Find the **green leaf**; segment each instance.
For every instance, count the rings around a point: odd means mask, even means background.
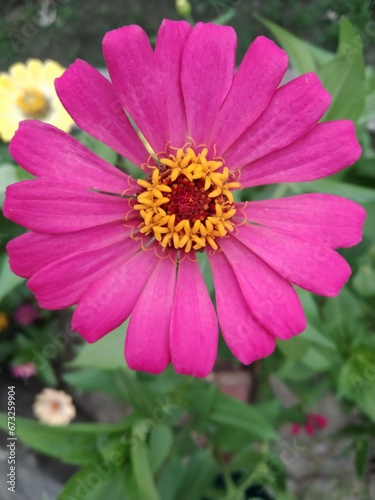
[[[51,363],[50,362],[47,358],[44,358],[44,362],[42,363],[37,364],[37,372],[41,379],[50,387],[56,387],[57,385],[57,379]]]
[[[362,112],[358,121],[359,124],[366,123],[370,121],[371,120],[375,120],[375,92],[366,95],[365,100],[365,104]]]
[[[8,163],[12,162],[12,158],[9,153],[9,147],[7,143],[2,143],[4,142],[0,141],[0,163]]]
[[[123,391],[118,387],[117,380],[117,375],[116,371],[91,368],[85,368],[87,369],[82,369],[72,372],[63,374],[63,378],[67,383],[72,385],[82,391],[97,391],[106,393],[118,399],[123,399]]]
[[[212,295],[214,290],[214,284],[211,270],[206,252],[202,253],[197,253],[197,257],[201,272],[204,278],[207,289],[210,295]]]
[[[233,18],[236,14],[236,9],[232,8],[230,8],[223,14],[215,18],[211,21],[209,22],[219,25],[225,25],[229,23]]]
[[[267,419],[259,412],[251,406],[240,401],[225,394],[218,392],[209,416],[209,420],[225,427],[229,427],[244,431],[250,436],[259,440],[263,440],[278,439],[278,434]]]
[[[108,370],[115,370],[121,367],[126,367],[126,363],[124,357],[124,346],[127,323],[124,324],[93,344],[86,343],[80,346],[77,356],[70,362],[66,364],[69,367],[92,368]]]
[[[18,169],[14,164],[6,163],[2,163],[4,164],[0,164],[0,209],[3,205],[4,201],[4,197],[5,191],[8,185],[12,184],[19,181],[17,173]]]
[[[329,298],[325,302],[323,308],[323,317],[325,321],[325,330],[336,345],[339,345],[344,337],[347,343],[349,337],[357,336],[357,323],[361,313],[360,307],[361,303],[349,290],[344,288],[338,297]]]
[[[117,153],[113,150],[101,142],[86,133],[80,130],[77,135],[77,139],[88,148],[100,157],[111,164],[115,164],[117,159]]]
[[[165,424],[160,424],[155,426],[151,429],[149,441],[149,455],[151,467],[153,474],[157,473],[168,456],[172,448],[174,437],[173,432],[170,426]]]
[[[369,464],[370,441],[367,437],[363,439],[357,439],[355,443],[355,463],[356,469],[358,476],[363,477],[365,474]]]
[[[155,411],[159,408],[159,405],[156,397],[148,388],[145,383],[142,383],[136,376],[135,372],[128,372],[125,370],[120,370],[116,376],[116,381],[119,388],[122,392],[123,397],[136,409],[142,414],[146,416],[153,416]]]
[[[159,500],[160,498],[154,481],[149,458],[148,451],[145,441],[140,438],[138,434],[134,434],[134,440],[133,445],[131,448],[131,462],[134,475],[140,494],[140,498],[150,500]]]
[[[358,294],[363,297],[371,297],[375,296],[375,271],[372,267],[367,264],[363,264],[365,265],[361,265],[358,271],[354,277],[352,281],[353,287]]]
[[[181,458],[180,456],[173,455],[169,457],[169,458],[158,475],[157,484],[159,494],[162,500],[175,500],[179,497],[176,496],[176,491],[184,471]]]
[[[339,48],[338,55],[335,59],[324,66],[318,71],[318,75],[321,79],[324,86],[332,96],[331,106],[325,115],[323,120],[349,119],[355,121],[359,118],[364,108],[365,94],[365,70],[363,56],[363,47],[361,42],[353,27],[346,18],[342,18],[341,22]]]
[[[270,478],[270,482],[275,490],[280,493],[287,491],[287,475],[286,468],[284,462],[280,458],[280,457],[275,454],[270,454],[267,458],[266,463],[268,467],[269,471]],[[281,496],[279,493],[278,498],[281,500]]]
[[[236,452],[230,462],[229,466],[232,471],[245,470],[248,475],[263,458],[263,453],[255,448],[253,443],[246,445]]]
[[[369,203],[365,205],[366,213],[367,211],[367,216],[365,221],[364,232],[364,237],[365,237],[373,242],[375,242],[375,233],[374,229],[375,225],[375,202],[373,203]]]
[[[187,466],[181,479],[174,498],[180,500],[189,500],[202,499],[206,488],[212,481],[217,472],[217,466],[209,450],[201,450],[191,457]]]
[[[317,347],[330,349],[336,350],[336,346],[334,342],[325,334],[315,328],[310,324],[308,324],[306,330],[301,334],[304,339],[307,340],[312,344],[316,344]]]
[[[372,351],[363,351],[355,352],[342,368],[339,375],[339,395],[355,401],[361,410],[373,421],[375,421],[375,357]]]
[[[338,55],[350,58],[353,52],[357,52],[362,53],[363,49],[363,43],[361,38],[347,17],[343,16],[340,19],[340,25],[339,40]]]
[[[330,108],[324,116],[324,121],[328,121],[340,119],[347,119],[355,121],[360,117],[364,108],[365,96],[364,65],[363,58],[354,54],[352,59],[348,61],[345,57],[341,56],[321,68],[318,73],[325,89],[331,94],[332,98]]]
[[[302,362],[316,372],[325,371],[332,367],[331,359],[325,353],[318,349],[312,346],[310,346],[305,353],[301,358],[301,362]]]
[[[195,429],[199,432],[204,433],[207,425],[207,422],[210,417],[214,403],[218,394],[220,394],[216,386],[200,380],[189,380],[190,383],[184,392],[182,404],[185,410],[192,415]],[[197,405],[197,401],[199,401],[199,405]]]
[[[349,198],[358,203],[363,205],[369,203],[375,203],[375,189],[373,189],[331,179],[322,179],[317,181],[302,183],[294,183],[293,186],[295,191],[299,193],[312,192],[316,192],[332,194]]]
[[[125,483],[125,477],[124,470],[116,464],[103,462],[83,467],[70,478],[56,500],[70,500],[74,499],[87,500],[103,500],[104,498],[113,499],[118,499],[123,498]]]
[[[27,445],[40,452],[59,459],[64,462],[76,465],[85,465],[95,461],[101,461],[102,457],[98,449],[97,442],[98,435],[103,434],[120,434],[128,428],[131,422],[127,419],[117,424],[71,424],[68,426],[55,427],[42,424],[36,421],[27,419],[22,417],[17,417],[16,428],[16,436]],[[0,412],[0,428],[7,430],[7,415]]]
[[[130,465],[129,464],[122,472],[124,479],[125,483],[123,492],[120,493],[118,498],[122,500],[124,498],[127,500],[140,500],[140,494],[137,483]],[[108,497],[111,498],[113,497]]]
[[[321,323],[318,307],[313,295],[309,292],[300,288],[297,288],[296,291],[301,301],[307,320],[311,323],[316,327],[319,327]]]
[[[0,257],[0,301],[17,286],[24,282],[24,279],[17,276],[11,271],[8,260],[8,256],[6,254]]]
[[[263,25],[267,27],[276,38],[288,54],[293,68],[299,75],[309,72],[316,72],[319,66],[329,62],[334,58],[334,54],[323,50],[297,37],[278,25],[256,14],[253,14]]]
[[[301,358],[307,351],[309,347],[309,342],[300,335],[292,338],[287,341],[283,341],[279,340],[277,343],[278,348],[283,354],[287,359],[293,360],[297,360]]]
[[[277,376],[283,380],[295,382],[307,381],[311,381],[311,378],[317,373],[300,361],[286,360],[280,367],[277,371]]]

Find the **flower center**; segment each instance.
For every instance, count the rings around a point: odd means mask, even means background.
[[[51,401],[50,406],[51,410],[55,412],[59,411],[61,408],[61,402],[59,401]]]
[[[17,99],[17,105],[28,118],[39,119],[45,117],[49,110],[50,106],[48,99],[44,96],[42,92],[35,88],[28,88],[30,89],[25,89],[24,93]]]
[[[231,190],[240,188],[240,182],[230,181],[232,175],[227,166],[223,168],[223,161],[207,160],[208,149],[204,148],[198,153],[189,147],[177,149],[176,153],[159,159],[160,167],[148,166],[154,170],[147,180],[137,180],[138,184],[144,189],[137,197],[138,202],[134,208],[139,211],[143,220],[139,227],[142,234],[154,236],[164,249],[168,246],[177,249],[184,249],[187,253],[192,249],[200,251],[207,245],[216,250],[218,246],[215,239],[219,237],[223,237],[234,229],[234,225],[231,219],[236,212],[233,204],[234,200]]]

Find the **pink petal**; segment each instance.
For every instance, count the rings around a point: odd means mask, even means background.
[[[216,358],[218,338],[218,328],[216,314],[198,265],[194,254],[190,254],[180,262],[178,269],[176,292],[171,324],[170,349],[173,365],[177,373],[193,375],[197,377],[206,377],[212,369]]]
[[[56,91],[64,107],[79,127],[89,134],[124,156],[138,166],[147,161],[149,155],[126,115],[112,88],[111,83],[93,67],[84,61],[78,59],[55,82]]]
[[[79,301],[78,305],[73,315],[72,328],[79,333],[89,342],[94,342],[119,326],[128,318],[136,304],[150,276],[158,262],[159,258],[153,250],[146,251],[142,250],[129,259],[124,255],[121,262],[112,271],[104,274],[101,280],[96,282]]]
[[[306,135],[290,145],[261,158],[245,166],[241,171],[241,187],[248,187],[267,184],[286,182],[299,182],[315,180],[335,173],[353,164],[361,155],[361,148],[356,138],[354,124],[347,120],[320,123],[313,127]]]
[[[185,105],[181,87],[180,78],[182,55],[186,41],[192,29],[189,23],[182,21],[172,21],[164,19],[158,32],[155,48],[155,58],[159,65],[161,71],[166,97],[166,109],[165,114],[169,129],[169,139],[174,147],[180,147],[185,144],[187,136],[187,129]]]
[[[181,80],[182,88],[185,101],[188,126],[188,135],[193,138],[196,144],[207,144],[210,137],[211,130],[219,109],[231,86],[234,72],[236,45],[237,41],[235,31],[230,27],[211,24],[197,23],[187,41],[182,59]]]
[[[316,430],[312,424],[310,423],[306,423],[304,426],[305,430],[308,435],[314,435],[316,431]]]
[[[326,296],[336,296],[351,275],[351,269],[342,256],[327,246],[313,241],[309,242],[298,239],[298,235],[292,236],[284,232],[250,224],[245,224],[238,227],[238,240],[245,245],[263,260],[278,273],[289,281],[309,291]]]
[[[268,227],[285,231],[292,235],[296,235],[300,238],[312,242],[323,243],[333,248],[348,247],[358,244],[362,238],[362,229],[366,215],[365,211],[361,206],[350,200],[338,196],[313,193],[284,198],[250,202],[246,206],[242,204],[235,205],[239,212],[243,211],[248,221]]]
[[[126,199],[119,197],[93,192],[79,188],[75,185],[61,184],[49,180],[37,179],[38,180],[23,181],[9,186],[6,191],[6,198],[3,209],[5,217],[27,228],[38,232],[55,234],[76,231],[115,221],[125,220],[125,216],[131,210]]]
[[[234,77],[233,83],[229,92],[218,113],[211,137],[211,143],[217,145],[218,157],[258,118],[268,105],[283,77],[288,65],[288,58],[285,52],[278,47],[270,40],[265,37],[261,36],[256,38],[249,48]]]
[[[115,167],[101,159],[71,136],[51,125],[33,120],[28,120],[20,123],[19,129],[12,140],[9,149],[11,155],[23,168],[35,176],[50,179],[83,187],[121,194],[125,190],[129,190],[131,182],[134,187],[134,180]],[[135,189],[131,189],[129,194],[133,193]]]
[[[267,108],[254,124],[249,127],[238,140],[233,143],[224,156],[228,168],[240,168],[249,163],[274,151],[284,148],[304,135],[324,114],[328,108],[331,99],[319,80],[314,73],[308,73],[297,78],[279,88]]]
[[[275,338],[257,322],[256,322],[247,305],[242,294],[239,284],[228,261],[222,252],[217,252],[212,255],[208,254],[210,263],[212,270],[215,287],[216,308],[218,313],[220,326],[226,343],[232,352],[242,363],[247,364],[269,355],[274,351],[275,345]]]
[[[176,252],[172,251],[168,257],[159,260],[137,303],[132,311],[126,336],[125,357],[128,365],[131,369],[143,371],[150,373],[160,373],[170,364],[169,340],[170,325],[174,299],[176,278]]]
[[[95,283],[114,269],[118,268],[124,260],[131,257],[140,247],[140,243],[130,238],[97,248],[78,252],[67,256],[44,267],[33,275],[26,284],[35,295],[41,307],[48,309],[58,309],[70,306],[77,303],[84,293]]]
[[[24,277],[29,278],[40,269],[55,261],[59,260],[66,256],[76,253],[77,251],[88,250],[102,247],[114,242],[128,238],[131,228],[124,227],[123,221],[117,221],[114,223],[98,226],[71,233],[56,235],[41,234],[32,232],[28,232],[10,241],[7,245],[10,266],[13,272],[18,275]]]
[[[166,113],[166,102],[163,78],[147,35],[139,26],[130,25],[108,32],[103,39],[103,51],[115,93],[124,107],[146,138],[156,153],[163,151],[169,139],[168,134],[168,125]]]
[[[264,328],[277,337],[285,339],[302,332],[306,327],[306,320],[298,297],[291,284],[284,279],[271,268],[266,263],[233,237],[220,239],[220,246],[232,267],[240,286],[246,302],[253,316]]]
[[[291,426],[290,430],[292,435],[298,435],[300,432],[300,425],[296,423],[293,423]]]

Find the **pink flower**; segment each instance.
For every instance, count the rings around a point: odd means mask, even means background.
[[[33,362],[28,362],[15,366],[11,367],[11,375],[15,378],[30,378],[30,377],[35,375],[36,373],[36,368]]]
[[[312,436],[320,428],[325,428],[328,424],[328,419],[322,415],[316,414],[308,414],[305,424],[301,424],[293,423],[291,426],[290,431],[292,435],[298,435],[303,428],[307,434]]]
[[[14,315],[15,320],[21,325],[26,326],[32,323],[37,319],[39,318],[39,314],[36,308],[29,304],[23,304],[15,310]]]
[[[233,28],[199,23],[193,29],[188,23],[164,21],[160,27],[154,52],[142,28],[132,25],[112,31],[104,37],[103,48],[112,84],[85,61],[77,60],[56,82],[57,95],[78,126],[131,161],[146,174],[139,182],[95,155],[73,138],[50,125],[36,121],[23,121],[9,148],[14,159],[37,178],[8,187],[4,215],[31,230],[7,245],[13,272],[26,278],[41,307],[55,310],[77,304],[73,317],[73,327],[89,342],[95,342],[131,317],[126,336],[125,357],[131,368],[157,374],[171,362],[178,373],[206,376],[212,369],[217,353],[218,321],[227,344],[240,361],[246,364],[273,353],[276,338],[287,339],[305,330],[305,316],[292,283],[320,295],[336,296],[351,274],[348,264],[334,249],[358,244],[366,212],[357,204],[337,196],[310,194],[246,203],[234,203],[233,190],[272,183],[310,181],[332,174],[354,163],[362,153],[350,120],[316,124],[328,109],[330,97],[312,72],[279,87],[288,64],[286,54],[269,39],[260,36],[253,42],[235,74],[236,35]],[[216,311],[208,293],[197,260],[197,252],[206,252],[212,269],[216,299]],[[127,116],[138,126],[154,153],[151,157]]]

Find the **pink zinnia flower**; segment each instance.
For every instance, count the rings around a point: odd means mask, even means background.
[[[32,362],[27,362],[22,364],[14,366],[11,369],[11,375],[15,378],[29,378],[32,376],[36,375],[36,368],[34,363]]]
[[[320,428],[325,428],[328,424],[328,419],[322,415],[318,414],[309,414],[304,424],[293,423],[291,426],[291,434],[296,435],[297,436],[303,428],[308,435],[314,435],[316,431]]]
[[[14,315],[15,320],[21,325],[26,326],[27,326],[32,323],[37,319],[39,318],[39,314],[36,308],[34,307],[30,304],[23,304],[15,310]]]
[[[104,37],[103,48],[112,84],[85,61],[77,60],[56,82],[57,95],[78,126],[131,161],[146,173],[145,179],[137,181],[95,155],[76,140],[53,126],[35,121],[23,121],[9,148],[14,159],[38,179],[21,182],[8,187],[4,212],[7,217],[31,230],[8,244],[12,271],[26,278],[41,307],[55,310],[76,304],[72,325],[89,343],[97,341],[131,316],[126,337],[125,356],[130,368],[159,374],[172,361],[176,372],[204,376],[211,371],[216,357],[218,338],[218,318],[224,338],[235,356],[246,365],[273,352],[276,338],[286,339],[305,330],[305,317],[293,284],[325,296],[336,296],[352,272],[344,259],[332,249],[358,244],[366,212],[354,202],[335,196],[315,194],[235,204],[232,191],[272,183],[309,181],[332,174],[352,164],[361,154],[352,122],[344,120],[328,123],[317,123],[327,110],[331,99],[314,73],[309,73],[279,87],[288,64],[286,53],[265,37],[256,38],[235,74],[236,34],[232,28],[208,24],[164,21],[160,28],[154,52],[144,31],[139,26],[128,26],[110,32]],[[199,267],[196,252],[207,251],[215,286],[216,314]],[[130,116],[156,154],[150,156],[127,116]]]

